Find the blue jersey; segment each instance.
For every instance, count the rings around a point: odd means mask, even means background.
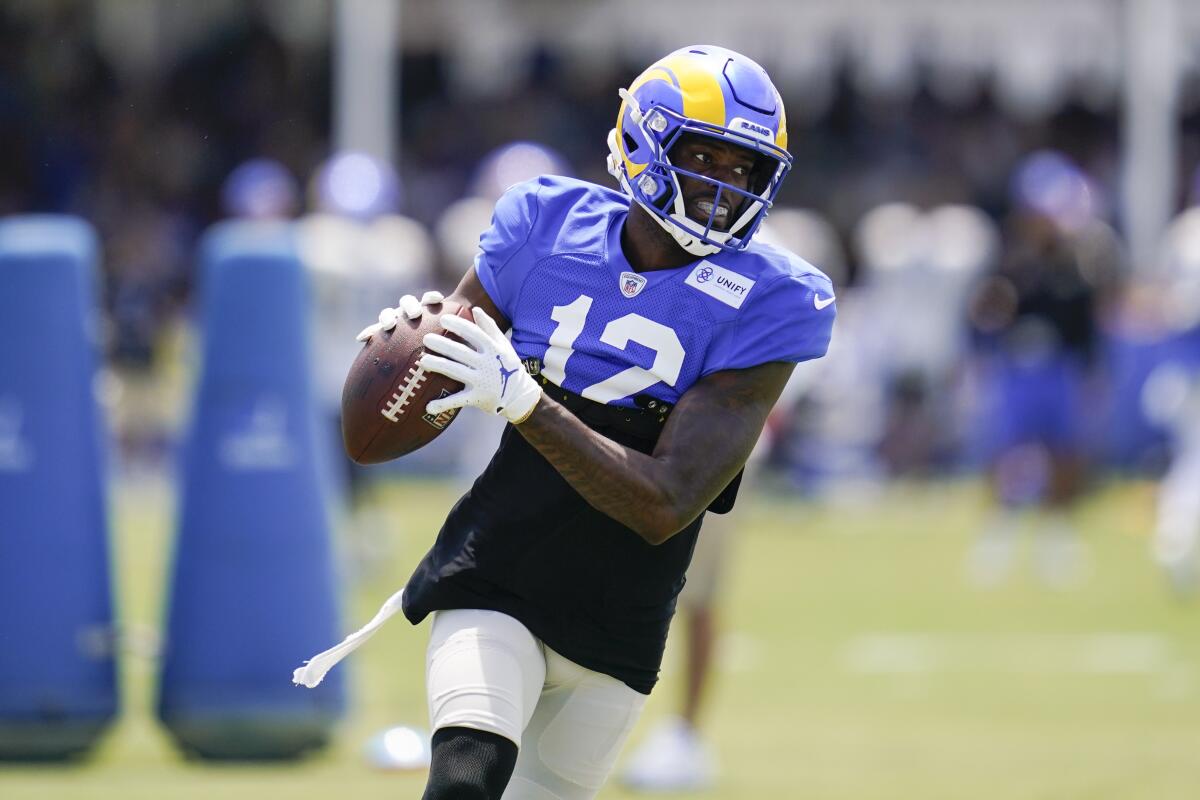
[[[492,226],[483,236],[474,269],[489,296],[511,322],[513,344],[524,359],[540,365],[541,377],[573,393],[571,410],[597,432],[636,450],[651,453],[662,426],[631,426],[634,413],[596,404],[632,409],[674,404],[689,387],[709,373],[778,361],[801,361],[825,354],[834,315],[832,285],[822,273],[788,252],[758,244],[739,254],[721,253],[675,269],[636,274],[622,255],[619,236],[630,205],[623,195],[580,181],[545,177],[511,188],[497,205]],[[408,580],[403,612],[414,624],[434,610],[460,608],[496,609],[517,619],[550,648],[580,665],[615,677],[647,694],[657,679],[668,628],[704,515],[657,547],[587,503],[511,425],[490,465],[451,511],[434,544]]]
[[[544,376],[556,384],[597,402],[633,406],[633,397],[643,393],[673,405],[690,386],[709,373],[776,361],[799,362],[822,356],[827,351],[834,314],[832,284],[824,274],[792,253],[757,242],[741,253],[720,252],[682,268],[635,273],[622,252],[619,238],[630,203],[624,195],[589,183],[566,178],[544,177],[512,187],[497,204],[492,227],[483,235],[474,268],[487,293],[512,324],[512,342],[522,358],[541,358]]]

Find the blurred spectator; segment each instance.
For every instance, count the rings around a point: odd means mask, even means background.
[[[221,194],[223,211],[229,216],[247,219],[265,220],[290,218],[297,210],[299,195],[296,180],[282,164],[272,159],[256,158],[242,163],[230,173],[223,185]]]

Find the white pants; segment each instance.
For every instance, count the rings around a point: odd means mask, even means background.
[[[476,610],[454,610],[435,613],[427,655],[426,681],[431,727],[435,730],[450,727],[462,727],[492,732],[514,741],[519,747],[518,761],[502,800],[590,800],[597,794],[612,768],[647,699],[615,678],[581,667],[548,648],[515,619],[499,612]]]
[[[1164,567],[1183,566],[1195,559],[1200,548],[1200,453],[1200,439],[1191,443],[1177,454],[1160,483],[1157,519],[1153,543],[1153,552],[1159,563]]]

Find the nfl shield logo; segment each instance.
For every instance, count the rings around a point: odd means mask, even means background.
[[[620,278],[621,292],[628,298],[632,298],[639,294],[642,289],[646,284],[647,280],[644,276],[631,272],[622,272]]]

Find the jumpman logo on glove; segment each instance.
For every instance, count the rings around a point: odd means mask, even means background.
[[[452,340],[440,334],[427,333],[422,340],[428,351],[418,361],[419,366],[463,383],[464,388],[457,393],[429,401],[425,412],[436,415],[452,409],[470,405],[502,416],[514,424],[521,424],[529,418],[542,395],[542,388],[525,369],[511,342],[482,308],[476,307],[471,310],[474,321],[452,314],[443,314],[440,319],[442,326],[462,341]],[[498,372],[491,369],[493,358],[498,366]]]
[[[502,383],[500,395],[502,398],[506,394],[507,386],[509,378],[517,371],[517,367],[507,371],[503,365],[503,361],[499,355],[494,356],[497,361],[500,374],[502,379]]]

